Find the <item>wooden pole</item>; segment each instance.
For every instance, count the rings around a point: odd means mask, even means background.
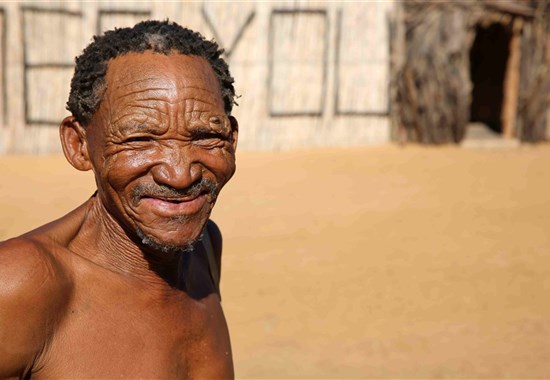
[[[502,112],[501,116],[503,137],[507,138],[513,138],[516,134],[516,124],[519,92],[520,72],[521,50],[521,32],[523,25],[523,20],[517,16],[513,21],[512,30],[512,35],[509,46],[509,54],[504,82],[504,95]]]

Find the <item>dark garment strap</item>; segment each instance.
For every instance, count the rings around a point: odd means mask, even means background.
[[[219,286],[220,278],[219,269],[218,269],[213,247],[210,236],[208,232],[208,228],[206,227],[203,234],[202,241],[203,245],[205,249],[209,267],[210,274],[212,278],[217,294],[221,297]]]

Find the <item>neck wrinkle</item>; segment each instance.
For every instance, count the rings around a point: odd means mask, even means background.
[[[161,288],[174,288],[178,285],[180,254],[157,254],[149,252],[136,243],[108,212],[97,195],[91,199],[92,204],[84,218],[79,232],[69,244],[69,249],[79,256],[111,272],[122,275],[127,278],[137,279],[150,285],[157,285]]]

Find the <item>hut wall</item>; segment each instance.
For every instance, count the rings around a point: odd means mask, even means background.
[[[461,4],[445,3],[405,2],[402,7],[404,30],[400,40],[402,58],[393,60],[392,69],[393,105],[393,137],[401,142],[410,141],[431,144],[458,142],[463,138],[469,117],[472,88],[470,78],[469,48],[472,44],[473,36],[471,22],[468,11]]]
[[[470,116],[472,95],[477,95],[470,71],[471,54],[478,29],[499,25],[505,34],[510,34],[504,74],[502,83],[504,99],[500,100],[496,97],[495,83],[487,80],[481,98],[485,99],[482,105],[497,115],[491,115],[490,122],[496,122],[504,137],[517,138],[526,142],[538,142],[546,139],[547,134],[550,87],[550,68],[547,49],[550,33],[548,18],[550,14],[550,0],[534,1],[534,8],[526,1],[514,1],[502,2],[490,0],[446,2],[428,2],[420,0],[403,1],[395,12],[402,21],[393,29],[401,31],[392,35],[392,90],[392,139],[402,142],[412,141],[428,144],[459,142],[464,136]]]
[[[533,22],[524,26],[523,30],[522,59],[521,67],[523,80],[520,90],[519,116],[518,121],[520,138],[527,142],[537,142],[547,139],[550,98],[550,58],[549,54],[550,32],[550,1],[539,1]]]
[[[241,130],[239,145],[241,149],[284,149],[314,146],[345,146],[381,143],[389,141],[389,63],[388,16],[394,8],[394,2],[366,2],[362,3],[294,1],[254,2],[116,2],[15,1],[0,3],[0,153],[44,153],[59,152],[58,125],[64,116],[74,58],[90,42],[92,35],[114,27],[130,26],[136,22],[148,18],[169,19],[199,31],[209,39],[214,38],[226,51],[225,55],[235,79],[239,105],[234,112],[240,122]]]

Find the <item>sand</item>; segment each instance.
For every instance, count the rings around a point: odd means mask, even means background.
[[[237,377],[244,378],[489,378],[521,378],[550,377],[550,145],[494,150],[471,150],[452,147],[431,148],[390,146],[286,152],[242,152],[238,157],[238,173],[221,195],[213,216],[225,235],[222,283],[223,303],[231,333]],[[92,194],[94,186],[92,174],[76,172],[60,156],[48,157],[0,157],[0,240],[16,235],[66,213]]]

